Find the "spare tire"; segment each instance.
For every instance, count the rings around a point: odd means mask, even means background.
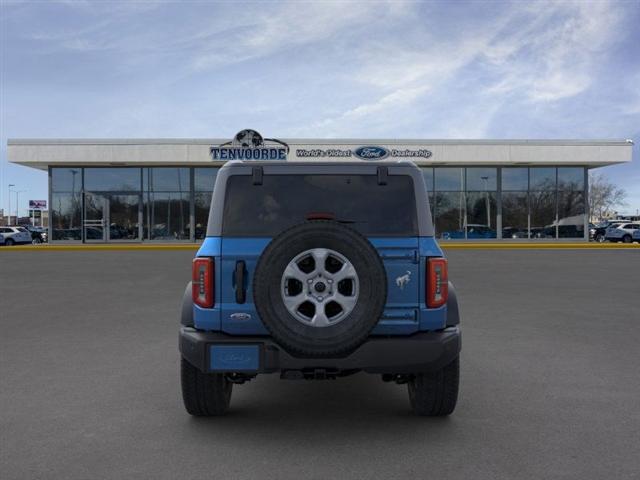
[[[376,250],[367,239],[358,232],[342,224],[332,221],[316,220],[295,226],[281,233],[271,241],[262,254],[256,267],[253,284],[255,306],[263,323],[276,341],[290,353],[310,357],[338,356],[352,351],[364,342],[381,317],[386,300],[387,286],[385,268]]]

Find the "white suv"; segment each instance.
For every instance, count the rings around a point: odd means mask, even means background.
[[[609,241],[621,241],[625,243],[631,243],[635,231],[640,230],[640,223],[636,222],[629,222],[607,228],[605,236],[605,239]]]
[[[26,244],[32,242],[31,234],[23,227],[10,227],[0,227],[0,233],[4,238],[4,244],[7,246],[11,246],[17,244]]]

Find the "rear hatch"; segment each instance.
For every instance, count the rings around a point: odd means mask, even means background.
[[[387,300],[383,316],[373,334],[409,334],[418,330],[421,291],[424,287],[420,266],[418,229],[413,179],[407,175],[390,175],[382,181],[375,175],[332,174],[318,175],[266,175],[258,182],[250,175],[233,175],[228,179],[224,209],[219,268],[217,279],[220,290],[221,330],[233,334],[266,334],[267,332],[259,318],[253,300],[252,279],[260,255],[274,236],[296,224],[315,219],[328,219],[348,225],[366,236],[377,250],[384,263],[387,275]]]

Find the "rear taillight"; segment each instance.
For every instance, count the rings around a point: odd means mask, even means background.
[[[447,260],[443,258],[429,258],[427,261],[426,297],[427,307],[436,308],[446,304],[448,296],[448,273]]]
[[[214,306],[214,262],[212,258],[194,258],[192,266],[192,297],[194,304],[204,308],[210,308]]]

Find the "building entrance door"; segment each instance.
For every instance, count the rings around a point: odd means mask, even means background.
[[[137,194],[103,193],[86,192],[85,196],[84,217],[84,241],[89,242],[132,241],[137,241],[141,240],[142,218],[142,206],[141,195]]]

